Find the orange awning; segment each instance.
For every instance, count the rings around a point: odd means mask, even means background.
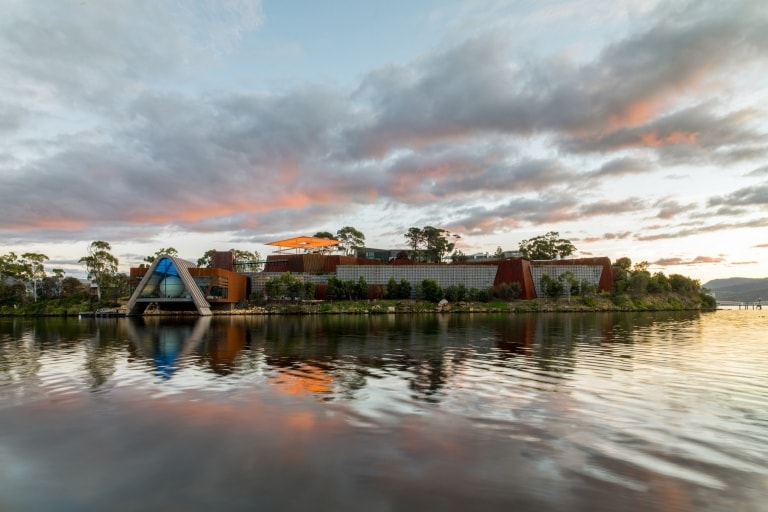
[[[266,243],[266,245],[270,245],[280,247],[287,249],[307,250],[323,248],[336,245],[339,245],[340,241],[336,240],[315,237],[305,236],[301,236],[288,239]]]

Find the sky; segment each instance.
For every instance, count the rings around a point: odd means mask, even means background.
[[[575,244],[577,256],[604,256],[650,262],[650,271],[686,275],[702,281],[730,277],[768,277],[768,6],[765,1],[431,0],[412,1],[184,0],[0,0],[0,254],[38,252],[49,256],[46,269],[63,268],[69,276],[86,274],[79,261],[93,240],[107,241],[124,272],[161,248],[174,247],[181,257],[195,261],[210,249],[274,252],[267,242],[351,226],[365,233],[367,247],[404,248],[407,228],[433,226],[461,235],[457,248],[466,254],[518,249],[520,242],[553,231]]]

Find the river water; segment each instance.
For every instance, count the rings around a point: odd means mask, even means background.
[[[129,319],[0,319],[0,511],[268,510],[401,511],[411,510],[662,511],[765,511],[768,505],[768,314],[761,311],[719,311],[712,313],[659,313],[496,315],[489,314],[202,318],[181,321]]]

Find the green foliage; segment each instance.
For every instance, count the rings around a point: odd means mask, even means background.
[[[594,296],[597,292],[597,285],[591,282],[586,280],[582,280],[580,284],[580,288],[579,293],[582,297],[589,297]]]
[[[466,300],[468,296],[468,291],[466,287],[463,283],[456,285],[451,285],[445,288],[444,293],[445,299],[451,302],[461,302]]]
[[[647,292],[651,277],[647,271],[637,271],[632,273],[629,279],[629,290],[633,297],[639,297],[645,295]]]
[[[426,226],[422,228],[411,227],[405,235],[407,244],[412,250],[413,257],[418,261],[436,263],[440,263],[447,254],[454,250],[456,242],[461,236],[453,234],[446,230],[430,226]]]
[[[668,278],[661,272],[655,272],[651,277],[647,289],[649,293],[665,293],[671,291],[671,286]]]
[[[566,257],[575,253],[576,248],[569,240],[560,238],[558,232],[550,231],[547,234],[535,237],[528,240],[524,240],[520,242],[519,247],[521,255],[525,258],[535,260],[547,260],[554,259],[558,257]]]
[[[326,290],[326,300],[362,300],[368,298],[368,286],[362,275],[357,282],[353,281],[342,281],[335,276],[331,276],[328,281],[328,286]]]
[[[282,299],[286,296],[289,300],[296,299],[313,299],[315,295],[315,285],[311,282],[306,282],[302,279],[294,276],[289,272],[285,272],[279,276],[271,278],[265,283],[265,293],[270,300]]]
[[[562,275],[557,278],[553,278],[546,273],[542,275],[540,284],[545,296],[551,299],[556,299],[564,294],[565,287]]]
[[[88,278],[97,285],[98,300],[101,301],[103,289],[109,288],[116,275],[119,261],[117,258],[110,253],[111,247],[109,243],[102,241],[93,241],[88,248],[88,255],[80,258],[79,263],[85,264],[88,274]]]
[[[336,239],[340,242],[340,246],[347,255],[353,255],[360,248],[364,247],[365,236],[362,232],[351,226],[345,226],[337,231],[336,235]]]
[[[500,299],[508,301],[518,299],[522,291],[520,284],[516,282],[511,283],[503,283],[496,287],[494,291],[494,295]]]
[[[673,274],[669,276],[669,282],[671,291],[682,295],[691,296],[698,294],[701,288],[699,281],[677,274]]]
[[[474,302],[479,302],[486,303],[490,301],[492,297],[492,288],[484,289],[470,288],[468,295],[468,300]]]
[[[437,303],[444,298],[444,291],[436,281],[431,279],[425,279],[417,285],[417,298],[428,301],[428,302]]]
[[[630,297],[627,294],[621,293],[619,294],[613,294],[612,300],[615,305],[621,309],[632,309],[634,305]]]
[[[410,282],[403,278],[398,284],[394,277],[391,277],[386,286],[385,298],[394,300],[395,299],[409,299],[411,296],[411,286]]]
[[[228,251],[234,253],[234,262],[236,267],[236,271],[241,272],[257,272],[262,269],[261,254],[257,251],[249,251],[232,248]],[[209,249],[204,253],[202,257],[197,260],[197,267],[211,268],[213,264],[213,256],[216,251],[215,249]]]
[[[627,257],[622,257],[620,258],[619,258],[615,261],[613,266],[617,268],[628,272],[632,265],[631,259]]]
[[[717,302],[716,298],[708,289],[702,288],[700,294],[699,293],[700,300],[703,306],[708,309],[713,310],[717,309]]]

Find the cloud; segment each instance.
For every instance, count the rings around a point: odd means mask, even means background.
[[[676,231],[654,234],[636,236],[636,240],[645,242],[680,238],[721,231],[748,228],[760,228],[768,226],[768,218],[760,218],[756,219],[738,222],[712,224],[710,225],[701,225],[690,228],[681,229]],[[661,228],[661,226],[647,226],[644,231]]]
[[[768,165],[765,165],[755,169],[747,174],[747,176],[761,176],[768,175]]]
[[[230,2],[228,10],[207,2],[169,4],[140,1],[127,4],[21,2],[1,23],[0,57],[16,80],[0,84],[0,103],[16,106],[0,113],[0,131],[9,135],[0,145],[0,233],[19,239],[73,240],[87,232],[90,239],[143,239],[160,228],[206,233],[224,231],[244,240],[254,232],[288,232],[326,223],[341,215],[355,216],[363,207],[396,205],[405,209],[412,220],[433,212],[452,231],[482,234],[507,232],[515,228],[646,212],[657,207],[659,217],[666,220],[695,209],[693,202],[675,198],[658,199],[612,187],[609,200],[598,193],[597,185],[671,170],[676,163],[696,161],[707,155],[719,162],[752,161],[765,154],[766,139],[758,128],[765,114],[754,108],[728,109],[717,91],[736,82],[734,68],[747,69],[766,63],[766,13],[761,2],[662,5],[634,30],[583,62],[567,54],[531,58],[506,31],[492,30],[424,54],[407,63],[382,66],[367,73],[356,88],[309,84],[278,92],[252,89],[201,92],[209,66],[262,22],[259,2]],[[713,197],[708,203],[723,215],[737,213],[727,209],[764,207],[768,192],[763,185]],[[636,238],[641,241],[682,236],[739,224],[725,223]],[[619,228],[608,240],[632,236]],[[583,158],[594,151],[602,164]],[[748,175],[764,175],[761,167]]]
[[[768,205],[768,182],[752,187],[745,187],[729,194],[724,196],[718,196],[711,198],[708,202],[708,206],[717,206],[721,205],[732,206],[758,206],[762,207]]]
[[[664,258],[654,261],[651,265],[666,266],[696,265],[701,264],[716,264],[725,261],[722,257],[698,256],[691,260],[686,260],[678,257],[668,258]]]
[[[683,213],[693,210],[698,206],[694,204],[682,205],[677,200],[669,198],[665,198],[658,201],[654,206],[659,208],[658,218],[663,219],[671,219],[676,217]]]
[[[607,240],[621,240],[629,238],[632,236],[632,232],[626,231],[625,232],[613,233],[605,233],[603,234],[603,238]]]
[[[652,171],[656,169],[652,162],[646,157],[620,157],[609,161],[605,163],[598,169],[592,172],[591,176],[600,178],[617,177],[636,174],[644,174]]]

